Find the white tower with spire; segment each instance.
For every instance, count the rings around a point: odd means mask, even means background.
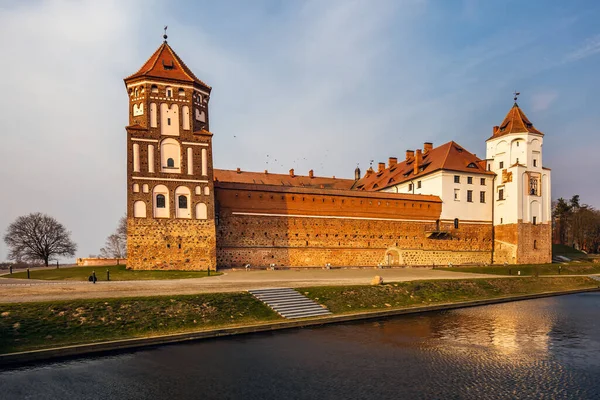
[[[515,103],[500,126],[495,126],[491,137],[486,140],[488,169],[496,174],[494,185],[493,214],[495,255],[494,262],[523,263],[542,263],[551,262],[551,176],[550,169],[544,168],[542,163],[543,133],[535,128],[518,105],[515,97]]]

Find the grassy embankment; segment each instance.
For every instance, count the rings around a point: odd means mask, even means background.
[[[95,300],[80,300],[32,303],[0,304],[0,353],[4,353],[110,340],[213,329],[220,327],[264,323],[283,319],[270,309],[247,293],[218,293],[212,294],[165,296]],[[327,307],[335,314],[341,314],[397,308],[401,308],[547,292],[592,288],[598,288],[598,282],[586,277],[561,277],[557,278],[525,278],[417,281],[398,283],[390,283],[378,286],[345,286],[301,288],[297,290]]]
[[[520,276],[556,275],[579,275],[600,274],[600,263],[586,262],[581,262],[574,262],[559,264],[517,265],[511,265],[503,266],[499,265],[489,266],[478,266],[443,268],[439,268],[440,270],[460,272],[486,274],[503,275],[511,275],[516,276],[520,270]]]
[[[207,277],[207,271],[148,270],[129,270],[123,265],[113,266],[77,267],[59,268],[50,268],[30,271],[30,279],[52,280],[87,281],[94,270],[98,281],[107,281],[107,269],[110,273],[110,281],[138,280],[182,279],[195,278]],[[6,278],[27,279],[27,272],[25,271],[2,276]],[[214,276],[221,275],[221,273],[211,271],[210,276]]]

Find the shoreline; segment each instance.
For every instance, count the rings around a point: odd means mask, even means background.
[[[582,293],[599,292],[599,288],[578,289],[554,292],[545,292],[525,295],[507,296],[486,299],[447,303],[425,306],[399,308],[386,310],[352,313],[305,319],[228,327],[172,334],[156,336],[135,338],[67,346],[4,354],[0,355],[0,368],[13,367],[36,363],[94,355],[98,356],[118,352],[123,352],[157,346],[222,337],[255,333],[320,326],[324,325],[383,318],[412,314],[472,307],[558,296]]]

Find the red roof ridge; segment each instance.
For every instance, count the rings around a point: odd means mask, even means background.
[[[516,102],[515,102],[500,125],[495,127],[494,128],[492,136],[486,140],[514,133],[531,133],[538,134],[543,136],[544,134],[536,128]]]
[[[150,77],[163,78],[175,80],[192,81],[211,90],[211,87],[197,77],[165,40],[152,55],[151,55],[137,72],[125,78],[125,81],[135,78],[146,77]],[[157,63],[161,56],[166,51],[168,51],[168,58],[171,58],[178,68],[173,71],[156,71]]]

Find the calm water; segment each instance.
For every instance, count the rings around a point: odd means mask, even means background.
[[[402,317],[382,321],[347,324],[266,334],[258,334],[164,347],[111,356],[84,359],[0,372],[0,399],[220,399],[330,399],[376,399],[600,399],[600,293],[567,296]]]

